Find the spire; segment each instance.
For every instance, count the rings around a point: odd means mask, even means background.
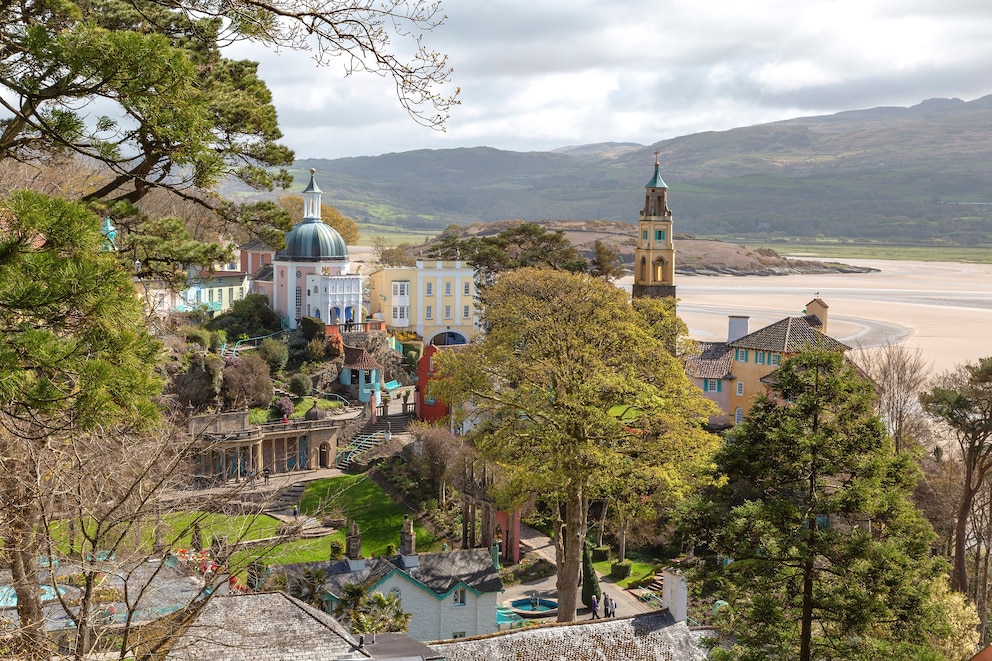
[[[660,174],[660,161],[659,159],[660,151],[656,150],[655,153],[654,174],[652,178],[645,187],[648,188],[669,188],[663,180]]]
[[[310,168],[310,180],[308,185],[302,193],[304,200],[304,205],[303,220],[321,222],[321,191],[315,181],[315,168]]]

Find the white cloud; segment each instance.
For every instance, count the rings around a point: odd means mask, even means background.
[[[956,97],[969,100],[991,93],[986,64],[992,59],[987,0],[756,0],[748,3],[726,0],[486,0],[445,0],[446,24],[423,37],[428,47],[447,53],[454,68],[452,84],[462,87],[461,106],[455,107],[444,134],[417,126],[397,103],[391,80],[368,75],[344,76],[339,62],[319,69],[305,53],[271,53],[246,46],[231,53],[261,62],[260,73],[272,90],[287,144],[301,157],[333,158],[411,150],[483,145],[512,150],[544,150],[559,146],[611,141],[651,142],[699,131],[720,130],[791,117],[886,105],[911,105],[931,97]]]

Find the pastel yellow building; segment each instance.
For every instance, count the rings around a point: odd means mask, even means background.
[[[472,340],[479,331],[479,318],[476,305],[475,270],[465,262],[458,260],[419,260],[414,267],[386,267],[369,274],[369,309],[373,317],[386,323],[388,329],[412,331],[421,337],[426,344],[464,344]]]
[[[755,396],[768,390],[765,379],[781,365],[782,361],[804,350],[815,348],[846,352],[849,347],[826,334],[828,326],[828,305],[818,297],[807,304],[805,316],[786,318],[753,332],[748,331],[748,317],[735,315],[729,318],[727,342],[700,342],[700,355],[687,360],[686,371],[691,380],[713,401],[721,408],[722,414],[711,419],[710,427],[725,428],[741,422],[747,414]]]

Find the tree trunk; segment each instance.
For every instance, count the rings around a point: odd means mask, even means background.
[[[967,561],[968,527],[969,517],[975,493],[972,483],[974,470],[970,462],[965,462],[966,466],[965,482],[957,513],[957,519],[955,527],[955,542],[952,574],[951,575],[951,590],[967,594],[969,588]]]
[[[618,561],[622,563],[625,559],[626,543],[627,532],[629,525],[629,519],[622,517],[620,521],[618,547]]]
[[[17,610],[21,637],[27,649],[41,653],[45,645],[45,633],[38,572],[38,548],[35,530],[36,508],[34,503],[21,501],[20,506],[11,509],[17,513],[12,520],[5,539],[5,544],[11,561],[12,583],[17,599]]]
[[[588,505],[583,488],[579,485],[567,498],[565,508],[566,508],[563,556],[557,579],[558,603],[558,622],[575,622],[578,600],[578,587],[581,570],[581,557],[587,529],[587,509]]]
[[[597,540],[597,546],[602,547],[603,545],[604,532],[608,508],[608,501],[604,499],[602,503],[602,507],[600,513],[599,528]]]

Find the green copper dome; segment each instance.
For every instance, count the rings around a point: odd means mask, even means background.
[[[318,219],[309,218],[296,225],[285,237],[285,248],[277,253],[276,259],[287,261],[307,261],[348,260],[348,252],[345,242],[338,232]]]

